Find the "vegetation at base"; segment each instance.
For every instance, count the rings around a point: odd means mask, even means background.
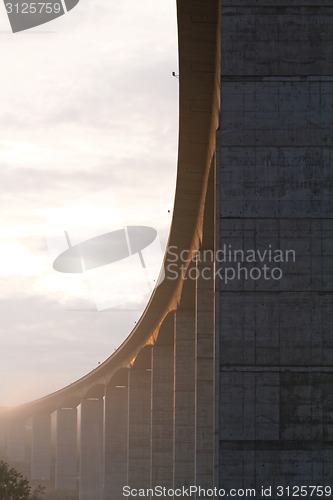
[[[7,463],[0,461],[0,500],[40,500],[45,493],[45,489],[41,486],[39,486],[33,490],[27,478],[22,475],[15,469],[10,467]]]

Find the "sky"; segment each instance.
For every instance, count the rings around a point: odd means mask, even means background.
[[[0,406],[21,404],[59,389],[94,369],[114,351],[128,335],[144,309],[159,271],[171,221],[176,177],[178,126],[178,80],[171,75],[178,71],[176,11],[175,1],[139,0],[81,0],[77,6],[65,15],[40,27],[12,35],[4,7],[0,12],[0,284]],[[80,274],[57,272],[53,267],[54,260],[71,246],[130,225],[152,227],[158,232],[155,241],[145,249],[146,269],[142,266],[138,254]]]

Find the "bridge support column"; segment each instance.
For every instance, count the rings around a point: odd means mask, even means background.
[[[59,408],[52,416],[52,428],[55,447],[55,489],[62,490],[76,490],[77,464],[77,408]]]
[[[121,378],[111,380],[110,385],[106,388],[104,416],[104,500],[117,500],[122,498],[122,489],[127,483],[127,451],[128,417],[128,373],[126,369],[125,375]]]
[[[7,434],[6,459],[10,462],[24,462],[26,455],[26,435],[25,420],[14,420],[9,422],[8,421]]]
[[[153,349],[152,366],[152,455],[151,463],[152,467],[151,473],[152,481],[152,488],[156,485],[161,485],[170,488],[173,486],[173,393],[174,371],[174,345],[162,345],[156,344]]]
[[[51,417],[49,414],[45,415],[40,414],[32,417],[32,436],[31,459],[31,480],[51,481]]]
[[[0,427],[0,459],[2,460],[6,460],[6,451],[7,431],[7,424],[3,422]]]
[[[174,402],[174,488],[187,487],[195,484],[195,465],[194,461],[195,447],[195,320],[193,311],[180,309],[176,312],[175,321],[175,333]]]
[[[128,484],[134,488],[148,488],[150,484],[151,437],[151,347],[146,347],[139,355],[134,365],[130,370],[129,397],[129,423],[128,446]]]
[[[80,463],[79,486],[79,500],[101,500],[103,487],[102,483],[103,479],[103,421],[104,403],[103,399],[91,398],[82,400],[79,411],[79,421]]]
[[[196,434],[195,467],[196,485],[206,489],[214,488],[214,471],[215,465],[214,450],[215,436],[214,423],[215,405],[214,401],[215,393],[215,309],[214,305],[215,295],[214,262],[197,262],[196,299],[196,321],[195,334],[196,364],[196,403],[195,420]]]

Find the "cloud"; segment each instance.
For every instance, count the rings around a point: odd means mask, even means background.
[[[177,69],[177,41],[175,17],[175,5],[151,0],[117,2],[113,0],[89,0],[53,22],[34,30],[15,34],[1,34],[0,56],[3,70],[0,82],[0,185],[0,244],[3,257],[0,275],[3,285],[0,294],[0,381],[0,406],[39,396],[73,381],[107,358],[129,333],[140,315],[139,311],[97,313],[90,295],[79,281],[70,292],[59,273],[54,273],[44,240],[49,229],[48,218],[51,210],[107,188],[113,189],[125,221],[156,227],[165,245],[171,219],[176,171],[178,82],[170,74]],[[0,19],[0,30],[9,29],[5,13]],[[143,300],[139,305],[142,311],[145,305]]]

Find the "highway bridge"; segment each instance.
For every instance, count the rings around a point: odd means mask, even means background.
[[[9,463],[25,468],[32,481],[42,482],[66,495],[77,490],[80,500],[121,500],[125,484],[134,489],[161,486],[172,489],[200,486],[206,494],[193,493],[192,498],[212,498],[210,488],[236,489],[235,499],[243,497],[242,489],[273,487],[272,498],[279,498],[274,487],[329,485],[333,476],[333,360],[332,313],[333,259],[332,187],[333,5],[327,0],[178,0],[179,72],[179,138],[178,169],[174,212],[168,246],[179,258],[167,251],[164,262],[167,277],[154,291],[142,317],[123,344],[103,364],[72,385],[1,415],[2,454]],[[170,264],[177,273],[177,279],[169,279]]]

